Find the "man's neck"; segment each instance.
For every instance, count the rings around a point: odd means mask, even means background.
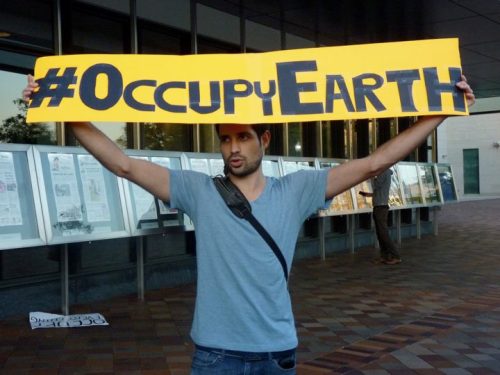
[[[237,186],[247,199],[249,201],[254,201],[260,196],[264,189],[266,183],[266,179],[262,172],[262,168],[260,168],[252,174],[242,177],[236,176],[229,173],[229,177],[233,183]]]

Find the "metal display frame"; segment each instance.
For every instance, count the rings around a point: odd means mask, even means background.
[[[400,180],[400,184],[403,197],[404,205],[402,208],[413,208],[426,207],[424,199],[422,186],[420,177],[416,162],[405,162],[403,161],[396,164]],[[404,177],[402,172],[402,168],[406,166],[414,167],[416,178],[417,178],[416,183],[418,187],[420,195],[421,202],[415,203],[410,202],[403,185],[404,185]]]
[[[149,219],[147,220],[150,225],[143,228],[137,228],[137,219],[135,216],[132,188],[133,189],[134,183],[125,179],[121,178],[124,188],[126,208],[128,215],[127,215],[131,236],[144,236],[150,234],[159,234],[171,232],[174,227],[184,226],[182,214],[176,212],[172,212],[164,215],[178,215],[178,225],[169,225],[167,218],[162,216],[159,205],[162,203],[155,197],[151,193],[146,193],[151,196],[152,202],[156,207],[155,213],[156,215],[156,219]],[[180,169],[182,169],[182,153],[180,152],[149,150],[125,150],[126,155],[133,157],[142,157],[151,162],[155,162],[151,159],[158,157],[161,158],[178,159]]]
[[[88,242],[100,240],[106,240],[125,237],[130,237],[131,233],[127,216],[128,214],[125,203],[124,191],[124,187],[122,182],[119,178],[108,171],[99,163],[104,172],[111,180],[116,182],[116,191],[118,191],[118,203],[122,213],[118,216],[122,225],[123,230],[102,232],[80,234],[73,236],[65,236],[53,238],[52,225],[50,217],[50,211],[43,165],[42,160],[42,155],[51,153],[72,155],[73,166],[77,162],[76,158],[80,155],[92,156],[85,149],[77,147],[47,146],[43,145],[35,145],[33,149],[35,168],[37,177],[40,197],[40,204],[43,214],[44,219],[46,240],[48,245],[61,245],[60,252],[61,286],[61,310],[64,315],[69,315],[69,243]],[[79,190],[82,181],[77,182]]]
[[[50,211],[46,183],[43,171],[42,160],[42,155],[51,153],[64,154],[69,154],[73,156],[73,163],[75,163],[75,158],[79,155],[87,155],[92,157],[85,149],[77,147],[43,146],[38,145],[33,147],[37,177],[39,182],[42,210],[44,217],[46,239],[48,245],[52,245],[94,241],[126,237],[130,237],[131,233],[127,216],[123,184],[120,179],[107,170],[99,163],[103,169],[103,173],[108,174],[108,177],[116,181],[116,188],[118,192],[118,200],[121,211],[121,215],[117,215],[120,219],[119,223],[123,229],[116,231],[107,231],[54,237],[50,215]],[[80,187],[82,181],[78,181]]]
[[[437,172],[437,168],[436,168],[434,163],[427,163],[417,162],[416,164],[419,175],[419,179],[421,186],[422,194],[424,202],[424,207],[430,207],[439,206],[443,205],[443,196],[441,191],[441,187],[439,183],[439,176]],[[430,201],[426,192],[427,189],[425,181],[423,181],[422,176],[420,172],[422,168],[426,168],[430,169],[431,173],[433,174],[434,182],[434,188],[437,194],[438,201]]]
[[[4,238],[0,242],[0,251],[15,248],[21,248],[43,246],[47,244],[47,239],[45,231],[44,215],[43,214],[40,196],[40,190],[37,177],[33,149],[33,145],[15,144],[0,144],[0,152],[13,153],[22,153],[25,155],[27,164],[26,168],[29,174],[27,180],[30,184],[32,195],[32,208],[35,214],[34,217],[23,218],[23,220],[34,220],[37,222],[32,226],[38,231],[38,237],[28,239],[16,238],[11,240]],[[25,202],[28,197],[24,197]]]
[[[436,174],[438,181],[441,197],[443,204],[460,202],[460,200],[457,189],[456,184],[455,176],[452,165],[448,163],[435,163],[434,166],[435,166]],[[445,167],[447,168],[449,173],[450,173],[451,179],[453,185],[453,189],[452,192],[454,193],[455,199],[451,200],[447,200],[445,197],[444,190],[442,185],[442,181],[439,172],[439,168],[441,167]]]

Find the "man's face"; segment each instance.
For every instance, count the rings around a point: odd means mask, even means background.
[[[261,164],[265,149],[269,143],[270,136],[268,132],[264,133],[260,140],[254,130],[250,125],[231,124],[221,124],[219,128],[220,148],[225,165],[227,165],[231,174],[240,177],[248,176],[258,170]]]

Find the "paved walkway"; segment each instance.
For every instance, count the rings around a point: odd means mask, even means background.
[[[298,373],[302,375],[351,374],[381,375],[386,374],[500,374],[500,199],[464,202],[445,206],[439,214],[439,236],[428,235],[420,239],[404,239],[401,251],[404,263],[396,266],[378,265],[371,263],[376,254],[374,249],[361,249],[354,254],[341,254],[329,257],[325,262],[315,259],[296,262],[291,277],[291,287],[300,341]],[[117,298],[87,306],[72,306],[71,313],[100,312],[107,318],[111,326],[79,329],[51,329],[30,331],[26,315],[0,321],[0,374],[188,374],[192,349],[188,333],[193,309],[194,286],[148,291],[142,304],[134,296]]]

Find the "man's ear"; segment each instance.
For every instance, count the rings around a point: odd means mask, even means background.
[[[264,150],[268,148],[269,144],[270,144],[271,134],[269,130],[266,130],[261,136],[261,143],[264,148]]]

